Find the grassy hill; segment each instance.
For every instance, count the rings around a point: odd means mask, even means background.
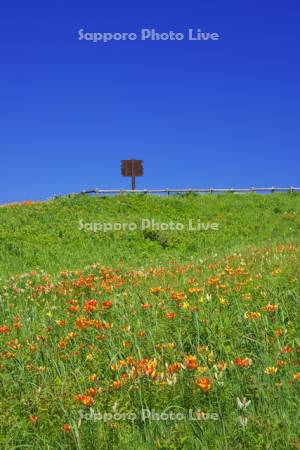
[[[300,239],[300,195],[295,194],[249,195],[192,195],[165,197],[146,196],[142,194],[134,196],[126,195],[112,198],[104,197],[93,198],[82,195],[60,198],[48,202],[29,205],[16,205],[0,208],[0,274],[6,274],[27,272],[39,267],[53,273],[64,268],[75,269],[94,262],[132,266],[159,264],[172,259],[183,261],[210,256],[215,253],[220,255],[241,250],[250,246],[294,242]],[[135,231],[89,232],[89,223],[134,223],[139,228]],[[153,231],[146,229],[140,230],[141,219],[151,219],[160,223],[183,223],[184,231]],[[188,231],[189,219],[195,227],[197,219],[204,223],[218,223],[218,230],[199,231]],[[85,223],[85,231],[79,228]]]
[[[300,339],[300,218],[300,194],[250,195],[224,195],[157,197],[142,195],[96,198],[72,196],[34,204],[13,205],[0,208],[0,448],[9,450],[22,448],[48,450],[150,449],[207,450],[299,449]],[[183,230],[140,229],[142,218],[161,223],[182,223]],[[91,231],[103,224],[136,224],[136,231]],[[203,231],[188,230],[188,221],[192,219],[194,228],[198,219],[210,229]]]

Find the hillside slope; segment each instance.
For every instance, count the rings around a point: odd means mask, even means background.
[[[93,198],[83,195],[65,197],[46,202],[29,205],[16,205],[0,208],[0,274],[4,275],[25,272],[41,268],[53,273],[62,269],[73,269],[97,262],[130,266],[136,266],[162,263],[171,259],[186,261],[216,254],[233,253],[249,246],[296,242],[300,240],[300,195],[295,194],[249,195],[192,195],[165,197],[147,196],[143,195]],[[181,223],[185,227],[182,231],[139,229],[142,218],[161,223]],[[89,231],[91,224],[108,223],[137,224],[137,231]],[[187,230],[190,219],[194,228],[198,219],[203,224],[218,224],[218,230],[196,231]]]
[[[43,203],[0,208],[1,229],[0,278],[0,449],[26,448],[71,450],[128,449],[148,450],[233,449],[242,450],[299,449],[300,338],[299,219],[300,195],[264,195],[177,196],[169,198],[140,196],[121,196],[113,198],[66,197]],[[152,219],[157,223],[182,223],[183,230],[138,229],[141,219]],[[101,224],[137,224],[137,230],[94,232]],[[188,230],[188,221],[200,219],[209,229],[205,231]]]

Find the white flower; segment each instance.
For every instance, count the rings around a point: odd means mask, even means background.
[[[241,409],[246,409],[249,405],[251,402],[251,400],[246,401],[248,400],[245,398],[244,397],[241,401],[238,397],[236,399],[238,408]]]

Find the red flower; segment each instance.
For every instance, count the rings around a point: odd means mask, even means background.
[[[87,302],[86,300],[84,307],[85,311],[90,312],[96,311],[95,310],[97,306],[97,301],[95,300],[88,300]]]
[[[80,395],[80,394],[75,397],[76,400],[86,406],[90,406],[94,404],[95,402],[95,401],[91,396],[85,395]]]
[[[196,370],[198,365],[197,364],[197,358],[194,356],[186,356],[185,359],[185,364],[187,369],[192,370]]]
[[[110,309],[112,307],[113,303],[110,301],[106,301],[102,303],[102,308],[106,310]]]
[[[166,318],[170,320],[174,319],[176,316],[177,315],[173,312],[168,312],[170,313],[166,313]]]
[[[290,353],[292,352],[292,348],[290,346],[287,346],[283,347],[280,351],[281,354]]]
[[[72,429],[70,424],[66,423],[65,423],[62,428],[63,428],[63,431],[66,432],[66,433],[71,431],[71,429]]]
[[[10,328],[4,325],[3,325],[1,326],[0,327],[0,333],[6,333],[10,332]]]
[[[35,425],[38,421],[39,417],[38,419],[38,416],[32,415],[28,417],[30,418],[28,419],[32,422],[31,423]]]
[[[253,362],[251,358],[236,358],[233,363],[237,366],[240,367],[245,367],[247,368],[251,366]]]

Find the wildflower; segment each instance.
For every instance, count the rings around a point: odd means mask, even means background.
[[[276,373],[278,369],[275,367],[267,367],[264,372],[264,373],[268,375],[272,375],[276,374]]]
[[[207,352],[208,352],[208,346],[198,346],[197,349],[198,353],[203,354]]]
[[[244,317],[245,320],[253,320],[257,319],[261,317],[261,314],[258,312],[245,312]]]
[[[171,298],[172,300],[180,302],[181,301],[186,300],[187,296],[183,293],[185,292],[174,292],[171,294]]]
[[[189,293],[193,294],[194,293],[198,293],[203,292],[203,289],[201,288],[196,287],[192,287],[188,289]]]
[[[65,423],[62,428],[64,432],[68,433],[69,432],[70,432],[72,428],[70,424],[66,423]]]
[[[281,347],[280,353],[283,354],[291,353],[292,352],[292,348],[290,346],[286,346],[282,348]]]
[[[80,310],[80,309],[79,305],[73,305],[69,306],[68,310],[72,312],[79,312]]]
[[[278,306],[274,304],[269,304],[267,305],[266,305],[263,307],[261,309],[266,312],[276,312],[278,308]]]
[[[35,415],[33,415],[29,416],[29,418],[30,422],[34,425],[38,422],[39,418],[39,417]]]
[[[19,343],[18,339],[14,339],[14,340],[8,342],[7,345],[9,347],[16,350],[20,348],[21,348],[21,344]]]
[[[20,319],[19,317],[15,317],[14,320],[14,328],[17,329],[21,329],[22,327],[22,323],[21,325]]]
[[[200,377],[200,378],[196,380],[195,384],[204,392],[208,392],[212,387],[212,381],[210,378],[204,377]]]
[[[150,293],[155,294],[156,294],[162,291],[162,288],[160,287],[152,287],[154,288],[150,288],[149,291]]]
[[[221,362],[217,364],[217,368],[222,371],[223,371],[227,368],[227,364],[225,362],[221,361]]]
[[[68,343],[66,342],[68,341],[63,340],[59,342],[57,346],[58,346],[58,348],[62,349],[66,348]]]
[[[69,332],[67,337],[70,339],[71,339],[75,338],[77,334],[75,333],[77,332]]]
[[[251,293],[247,293],[243,294],[243,297],[244,301],[250,301],[252,300],[252,296]]]
[[[183,367],[181,363],[176,362],[172,364],[171,363],[168,367],[167,365],[167,370],[170,374],[171,373],[179,372],[182,368]]]
[[[217,285],[219,281],[219,278],[217,277],[211,277],[208,281],[208,283],[207,281],[208,285],[213,286]]]
[[[90,387],[87,391],[87,395],[91,397],[95,397],[97,395],[98,391],[98,389],[94,387]]]
[[[251,401],[251,400],[246,401],[248,400],[245,398],[244,397],[241,401],[238,397],[236,399],[238,408],[241,409],[245,409],[250,405]]]
[[[274,276],[275,276],[281,273],[282,272],[281,269],[278,268],[276,269],[271,272],[273,277]]]
[[[177,378],[175,374],[174,373],[172,377],[168,376],[167,375],[166,381],[169,386],[174,385],[177,383]]]
[[[89,300],[85,302],[84,307],[85,311],[90,312],[92,312],[96,310],[97,306],[97,301],[95,300]]]
[[[99,333],[96,337],[97,340],[102,340],[106,339],[106,335],[102,333],[100,335]]]
[[[295,373],[293,376],[293,379],[296,381],[300,382],[300,372],[297,372],[299,373]]]
[[[148,309],[152,307],[153,306],[149,303],[148,302],[141,304],[141,308],[146,309]]]
[[[110,301],[106,301],[102,303],[102,308],[106,310],[110,309],[112,307],[113,303]]]
[[[274,333],[276,337],[279,337],[283,335],[283,330],[281,329],[276,329]]]
[[[229,304],[229,302],[225,300],[225,298],[224,297],[220,297],[219,302],[221,305],[228,306]]]
[[[76,321],[75,325],[76,325],[77,328],[84,330],[88,328],[91,324],[91,321],[88,319],[84,317],[79,317]]]
[[[187,302],[183,302],[181,306],[183,309],[188,309],[190,306],[191,305]]]
[[[111,383],[110,387],[115,390],[119,390],[121,388],[122,384],[123,383],[119,380],[116,380],[118,381],[113,381],[115,382]]]
[[[189,355],[184,358],[185,360],[185,365],[188,370],[196,370],[197,368],[197,358],[194,356]]]
[[[94,372],[92,375],[91,373],[88,377],[88,380],[91,382],[95,382],[97,378],[97,376]]]
[[[80,394],[75,396],[75,400],[76,400],[86,406],[90,406],[94,404],[95,402],[95,401],[92,397],[87,395],[82,395]]]
[[[208,371],[208,367],[204,366],[200,366],[197,368],[197,372],[200,374],[203,374]]]
[[[156,359],[140,359],[131,364],[133,365],[130,375],[132,378],[136,378],[138,376],[146,376],[152,379],[153,380],[157,379],[157,375],[156,368],[158,363]]]
[[[251,358],[237,358],[233,361],[234,365],[235,365],[239,367],[247,368],[251,366],[253,362]]]
[[[173,312],[168,312],[170,313],[166,313],[166,318],[170,320],[174,319],[176,316],[177,315]]]
[[[2,334],[7,333],[11,331],[10,328],[4,325],[0,326],[0,334]]]

